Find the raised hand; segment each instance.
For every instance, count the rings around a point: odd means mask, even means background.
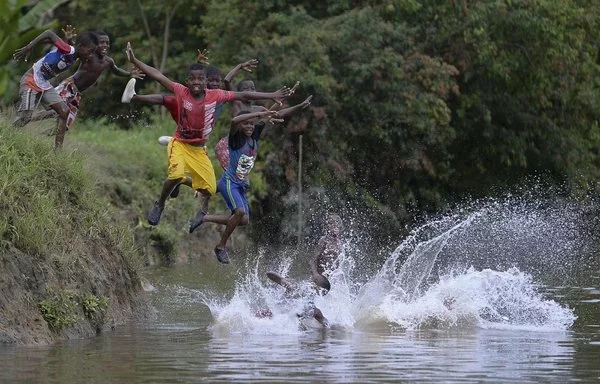
[[[62,32],[66,41],[71,42],[74,40],[77,35],[76,33],[76,29],[71,25],[66,25],[65,28],[61,29]]]
[[[241,64],[241,67],[244,71],[249,72],[250,72],[257,67],[258,61],[257,59],[251,59]]]
[[[278,105],[282,105],[282,101],[293,93],[291,89],[289,87],[285,86],[278,90],[279,91],[274,92],[274,96],[272,98]]]
[[[128,61],[132,62],[135,58],[135,56],[132,49],[131,44],[130,42],[127,42],[125,53],[127,57]]]
[[[297,81],[296,82],[292,88],[290,89],[291,93],[292,94],[293,94],[299,85],[300,83],[301,82]]]
[[[31,47],[28,45],[24,46],[24,47],[16,49],[14,53],[13,54],[13,59],[17,61],[21,60],[22,58],[26,63],[28,58],[28,57],[31,52]]]
[[[137,66],[134,65],[130,72],[130,76],[133,78],[139,79],[141,80],[145,78],[146,74],[140,70]]]
[[[304,109],[308,107],[311,103],[312,97],[314,96],[310,95],[307,98],[299,104],[300,106],[300,108]]]
[[[208,65],[209,64],[208,57],[209,50],[206,49],[202,50],[198,49],[197,52],[198,50],[197,62],[204,65]]]
[[[259,115],[259,120],[261,120],[267,122],[271,124],[279,123],[285,121],[278,115],[277,111],[269,110],[258,113],[260,114]]]

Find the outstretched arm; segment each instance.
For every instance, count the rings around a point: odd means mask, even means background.
[[[224,85],[226,90],[231,91],[233,90],[231,83],[232,80],[236,75],[239,71],[241,69],[247,72],[252,72],[253,69],[255,69],[259,61],[255,59],[251,59],[247,61],[239,64],[235,67],[225,76],[224,81]]]
[[[135,66],[133,66],[132,70],[128,71],[117,66],[113,59],[109,57],[105,58],[111,63],[111,69],[112,73],[118,76],[125,77],[131,77],[139,79],[143,79],[146,75]]]
[[[17,61],[23,59],[26,61],[31,52],[38,44],[47,43],[51,43],[55,44],[60,41],[66,46],[67,45],[56,33],[51,30],[46,30],[39,35],[27,45],[23,47],[16,50],[13,55],[13,59]],[[66,47],[59,47],[59,49],[66,50]]]
[[[277,91],[273,92],[234,92],[236,97],[235,100],[240,100],[244,101],[257,100],[270,99],[281,105],[282,100],[290,96],[294,92],[288,87],[283,87]]]
[[[235,134],[239,129],[239,123],[250,120],[259,121],[264,121],[273,124],[284,121],[278,117],[277,111],[262,111],[249,113],[237,116],[232,119],[231,122],[230,134]]]
[[[311,103],[312,97],[312,95],[310,95],[302,102],[294,106],[280,110],[278,111],[278,115],[283,119],[288,117],[302,109],[304,109],[308,107]]]
[[[137,59],[134,54],[130,42],[127,43],[126,53],[128,60],[137,67],[149,77],[157,81],[161,84],[166,88],[172,91],[174,82],[166,77],[159,71],[157,69],[146,64]]]

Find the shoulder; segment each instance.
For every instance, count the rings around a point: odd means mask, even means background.
[[[172,90],[175,94],[176,95],[184,96],[188,94],[189,94],[189,90],[187,87],[180,83],[174,82],[172,82]]]
[[[177,104],[177,98],[173,95],[163,95],[163,104],[166,108],[170,110],[175,108],[176,110]]]

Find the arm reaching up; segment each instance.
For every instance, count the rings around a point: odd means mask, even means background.
[[[236,76],[240,69],[241,69],[247,72],[252,72],[256,67],[258,63],[258,59],[251,59],[239,64],[235,67],[227,74],[223,80],[224,84],[226,90],[230,91],[234,90],[231,84],[232,79]]]
[[[135,57],[130,42],[128,42],[125,52],[129,61],[133,64],[149,77],[157,81],[170,91],[172,91],[174,82],[165,76],[157,69],[144,63]]]

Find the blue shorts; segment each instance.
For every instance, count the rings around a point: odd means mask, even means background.
[[[246,187],[233,182],[225,177],[221,177],[218,183],[217,187],[217,191],[221,193],[228,207],[232,212],[236,209],[241,208],[244,210],[245,214],[249,219],[249,209],[247,201],[245,194]]]

